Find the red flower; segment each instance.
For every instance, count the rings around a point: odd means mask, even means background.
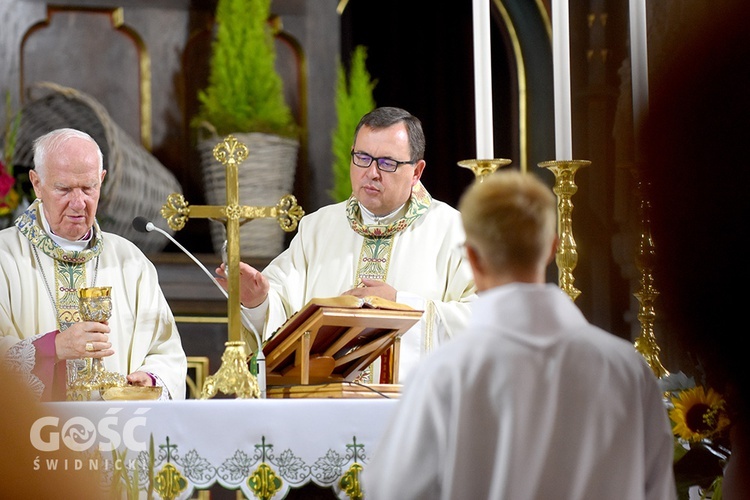
[[[5,167],[1,161],[0,164],[0,199],[4,199],[8,194],[14,185],[15,181],[14,177],[10,175],[6,172]]]

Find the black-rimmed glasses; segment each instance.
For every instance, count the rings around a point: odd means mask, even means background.
[[[356,151],[351,152],[352,161],[355,165],[361,168],[369,168],[374,160],[378,169],[387,172],[395,172],[400,165],[407,164],[412,164],[416,162],[412,161],[398,161],[390,158],[380,157],[382,158],[377,158],[362,152]]]

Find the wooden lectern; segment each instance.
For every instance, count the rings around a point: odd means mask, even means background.
[[[423,312],[404,305],[376,297],[360,298],[346,295],[337,297],[313,299],[287,321],[263,346],[266,366],[267,398],[344,398],[398,396],[400,389],[398,382],[398,369],[400,336],[420,320]],[[364,385],[353,383],[363,370],[387,352],[392,360],[383,370],[387,373],[383,384]]]

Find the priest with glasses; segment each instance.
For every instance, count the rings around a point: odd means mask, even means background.
[[[268,339],[287,319],[312,299],[333,297],[338,295],[375,296],[407,305],[424,312],[419,322],[402,336],[400,346],[399,382],[403,382],[421,357],[462,330],[469,318],[469,304],[476,296],[471,270],[461,251],[464,235],[458,211],[446,203],[432,198],[420,181],[425,168],[425,138],[420,120],[403,109],[392,107],[380,107],[366,114],[355,129],[350,168],[352,195],[347,201],[325,206],[303,218],[289,247],[277,257],[261,272],[245,263],[240,263],[240,295],[244,321],[251,324]],[[380,363],[374,363],[372,372],[364,375],[361,381],[382,384]],[[224,265],[216,270],[219,282],[227,286]]]

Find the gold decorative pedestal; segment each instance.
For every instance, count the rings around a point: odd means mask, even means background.
[[[558,269],[559,286],[564,291],[575,301],[581,292],[573,286],[574,279],[573,273],[578,261],[578,255],[572,229],[572,217],[573,205],[571,199],[578,189],[574,179],[576,171],[582,167],[590,165],[590,160],[556,160],[541,162],[537,166],[549,169],[555,176],[555,183],[553,190],[558,198],[558,234],[560,241],[556,256],[556,262]]]
[[[240,398],[260,398],[260,390],[257,380],[250,372],[248,366],[248,358],[244,341],[227,341],[225,345],[225,351],[222,356],[222,363],[220,369],[213,375],[206,377],[200,399],[206,399],[214,397],[219,390],[227,395],[234,394]]]
[[[100,358],[85,358],[85,368],[76,372],[68,384],[66,398],[72,401],[81,401],[95,399],[97,395],[101,396],[106,390],[115,387],[122,387],[127,385],[127,379],[120,373],[105,371]],[[111,295],[111,287],[91,287],[78,289],[79,303],[79,313],[82,321],[106,322],[110,317],[112,308]]]
[[[509,159],[470,159],[468,160],[463,160],[458,162],[459,166],[470,169],[474,173],[476,181],[481,182],[483,181],[484,177],[495,172],[499,168],[509,165],[512,161]]]

